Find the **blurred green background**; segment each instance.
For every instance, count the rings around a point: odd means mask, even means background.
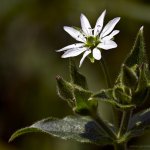
[[[62,117],[72,114],[71,110],[66,103],[57,96],[56,89],[56,83],[55,78],[58,74],[68,79],[68,60],[60,58],[61,54],[54,51],[58,49],[75,42],[63,29],[64,25],[80,27],[80,14],[83,13],[88,17],[93,27],[97,19],[104,9],[108,11],[105,19],[105,23],[115,17],[120,16],[121,20],[115,28],[121,31],[114,40],[118,43],[118,47],[109,51],[104,51],[103,56],[107,62],[113,83],[118,74],[119,68],[126,55],[131,48],[137,32],[143,24],[147,51],[149,56],[150,38],[149,39],[150,30],[150,1],[146,0],[0,0],[0,150],[71,150],[90,150],[111,149],[111,146],[100,147],[88,144],[86,145],[71,141],[65,141],[45,135],[37,134],[32,134],[23,136],[17,139],[13,143],[8,143],[8,139],[13,132],[18,129],[29,125],[36,121],[49,116]],[[83,74],[87,76],[89,87],[93,92],[106,87],[103,75],[98,62],[91,64],[87,58],[80,70]],[[148,144],[150,137],[148,134],[138,139],[134,139],[128,144],[134,145],[141,142],[141,144]],[[101,104],[101,112],[104,117],[111,118],[108,105]],[[77,66],[81,57],[81,56],[76,58]]]

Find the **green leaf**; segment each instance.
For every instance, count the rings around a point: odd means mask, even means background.
[[[95,99],[89,100],[90,96],[91,98],[92,93],[89,91],[87,91],[79,87],[75,86],[74,90],[74,94],[76,102],[76,107],[74,109],[75,112],[80,114],[83,115],[90,115],[92,113],[96,113],[98,105],[97,99],[96,101]]]
[[[73,91],[73,87],[69,82],[65,81],[62,77],[58,76],[56,77],[57,85],[57,90],[59,97],[63,99],[64,100],[66,100],[69,104],[70,105],[73,107],[75,104],[73,103],[76,103],[72,100],[74,100]]]
[[[148,86],[148,80],[146,74],[148,68],[147,64],[144,64],[140,67],[139,72],[139,81],[137,87],[136,92],[140,91],[144,89]]]
[[[124,99],[126,102],[128,100],[128,96],[132,98],[130,99],[129,100],[130,104],[140,105],[146,101],[149,95],[150,87],[149,89],[150,78],[150,74],[148,65],[148,61],[147,56],[145,51],[143,33],[143,28],[142,26],[138,33],[133,47],[131,51],[125,60],[121,68],[120,74],[119,75],[116,81],[116,85],[114,86],[120,86],[126,87],[129,89],[130,93],[125,93],[127,92],[123,91],[124,94],[125,92]]]
[[[133,137],[140,136],[140,135],[145,133],[145,131],[150,130],[150,109],[147,109],[143,111],[135,114],[132,116],[129,122],[128,129],[128,137],[132,138]]]
[[[131,104],[123,104],[119,102],[119,100],[114,99],[114,96],[113,89],[108,89],[106,90],[101,90],[101,91],[97,93],[92,95],[90,99],[93,99],[91,98],[96,99],[97,99],[110,104],[121,110],[126,110],[131,109],[135,107],[135,105]]]
[[[147,109],[143,111],[138,113],[134,114],[130,120],[128,128],[129,130],[133,129],[134,131],[134,129],[143,128],[147,128],[148,127],[149,129],[150,125],[150,109]]]
[[[137,87],[133,96],[133,102],[137,104],[141,104],[145,102],[149,95],[150,89],[149,82],[148,84],[149,80],[148,82],[149,78],[148,80],[149,77],[147,75],[148,68],[147,64],[143,64],[139,69],[139,79]]]
[[[124,71],[134,79],[134,74],[132,73],[137,71],[135,71],[137,67],[137,66],[141,66],[143,63],[147,63],[148,65],[148,60],[146,54],[144,46],[143,30],[143,27],[141,27],[138,33],[133,47],[128,55],[125,60],[123,64],[120,72],[118,77],[116,81],[116,85],[117,84],[122,82],[122,78],[124,80],[123,74],[124,76]],[[128,69],[129,67],[131,69]],[[126,68],[127,66],[128,68]]]
[[[97,104],[98,106],[97,100],[88,100],[92,93],[92,92],[89,91],[84,89],[80,86],[74,84],[66,81],[62,78],[59,76],[56,78],[57,82],[57,88],[58,94],[62,99],[67,101],[69,105],[73,108],[73,111],[81,115],[90,115],[92,113],[96,113],[97,109]]]
[[[127,57],[124,63],[125,64],[129,67],[131,67],[135,65],[135,64],[140,65],[144,63],[148,63],[148,61],[145,50],[144,43],[143,31],[143,27],[141,27],[138,33],[133,47],[131,51]]]
[[[93,120],[88,117],[81,117],[69,116],[62,119],[50,118],[39,121],[28,127],[21,129],[17,131],[10,137],[9,141],[13,141],[16,138],[27,133],[38,132],[44,133],[61,138],[67,140],[74,140],[79,142],[86,143],[103,144],[111,144],[112,142],[112,141],[106,134],[102,128]]]
[[[70,75],[71,81],[72,83],[82,87],[84,89],[88,90],[88,87],[86,79],[82,74],[78,72],[77,68],[74,61],[71,59],[70,58],[69,67],[70,71]]]

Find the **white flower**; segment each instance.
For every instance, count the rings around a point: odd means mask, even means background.
[[[120,30],[115,30],[113,31],[114,28],[119,21],[121,17],[117,17],[107,23],[103,29],[103,25],[104,19],[106,13],[106,9],[100,16],[97,20],[95,27],[92,29],[90,24],[88,20],[84,14],[81,14],[80,18],[81,22],[81,28],[83,29],[79,30],[77,29],[72,27],[64,26],[64,30],[71,36],[78,41],[80,42],[78,43],[72,44],[56,51],[59,52],[64,51],[64,55],[63,53],[62,58],[74,57],[79,55],[79,54],[83,53],[83,55],[80,61],[80,63],[79,67],[81,66],[85,58],[89,55],[90,60],[93,62],[95,61],[93,60],[100,60],[101,58],[101,51],[102,49],[107,50],[118,47],[117,46],[117,44],[113,41],[113,37],[120,32],[118,31]]]

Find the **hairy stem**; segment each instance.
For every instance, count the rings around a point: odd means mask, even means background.
[[[124,134],[127,130],[129,121],[132,113],[132,111],[123,111],[121,122],[119,130],[117,136],[118,138]]]

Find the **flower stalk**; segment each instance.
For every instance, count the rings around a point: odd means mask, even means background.
[[[112,84],[109,72],[105,61],[103,57],[100,62],[101,67],[104,75],[107,86],[107,88],[111,88]]]

